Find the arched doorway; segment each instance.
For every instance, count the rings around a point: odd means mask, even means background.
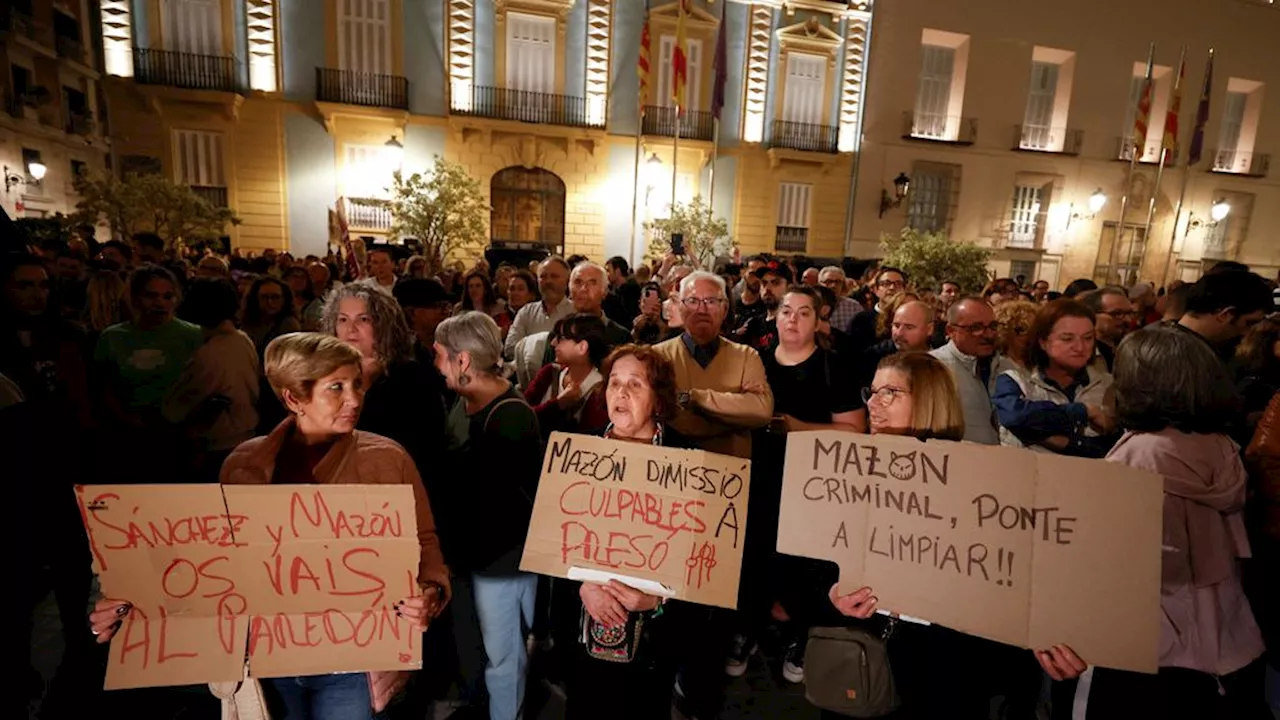
[[[537,243],[559,253],[564,243],[564,225],[566,192],[564,182],[552,172],[539,168],[509,167],[496,173],[491,180],[491,241],[495,243]]]

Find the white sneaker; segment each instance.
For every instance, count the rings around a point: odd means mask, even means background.
[[[748,644],[748,638],[742,635],[735,635],[730,655],[726,660],[725,671],[728,676],[736,678],[744,675],[747,670],[750,658],[756,651],[758,646],[754,643]]]

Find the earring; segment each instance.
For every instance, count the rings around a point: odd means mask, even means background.
[[[305,415],[305,410],[299,409],[296,414],[300,417],[304,417]]]
[[[465,387],[470,384],[471,378],[467,375],[463,375],[458,378],[458,383],[460,387]]]

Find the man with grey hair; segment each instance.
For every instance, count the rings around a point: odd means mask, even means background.
[[[605,315],[603,305],[608,293],[609,285],[608,276],[604,268],[592,261],[583,261],[575,266],[570,275],[569,289],[570,297],[574,311],[600,317],[605,322],[605,342],[610,349],[617,346],[631,342],[631,333],[625,328]]]
[[[672,362],[675,370],[680,409],[671,426],[705,450],[741,457],[751,457],[751,429],[766,426],[772,418],[773,398],[766,379],[764,366],[756,350],[720,337],[723,322],[727,313],[727,295],[724,280],[715,274],[697,270],[682,280],[679,295],[684,332],[681,336],[656,345],[654,349]]]
[[[864,309],[859,302],[848,296],[846,275],[842,268],[834,265],[823,267],[819,275],[819,283],[833,291],[837,298],[836,304],[831,313],[829,320],[830,325],[845,334],[849,333],[855,316],[861,313]]]
[[[951,372],[959,394],[965,421],[964,441],[992,445],[1000,444],[990,390],[994,387],[993,367],[999,325],[995,319],[994,309],[981,296],[967,296],[956,301],[947,312],[947,334],[950,341],[945,345],[932,351],[932,355],[943,363]]]

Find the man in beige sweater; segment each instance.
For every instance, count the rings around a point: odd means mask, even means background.
[[[685,331],[682,335],[655,346],[655,350],[669,359],[674,366],[681,410],[671,424],[674,429],[694,441],[702,450],[746,458],[751,455],[751,430],[768,425],[773,415],[773,399],[762,362],[756,350],[720,337],[721,327],[727,313],[727,295],[724,280],[709,272],[697,271],[684,278],[680,285],[680,310]]]

